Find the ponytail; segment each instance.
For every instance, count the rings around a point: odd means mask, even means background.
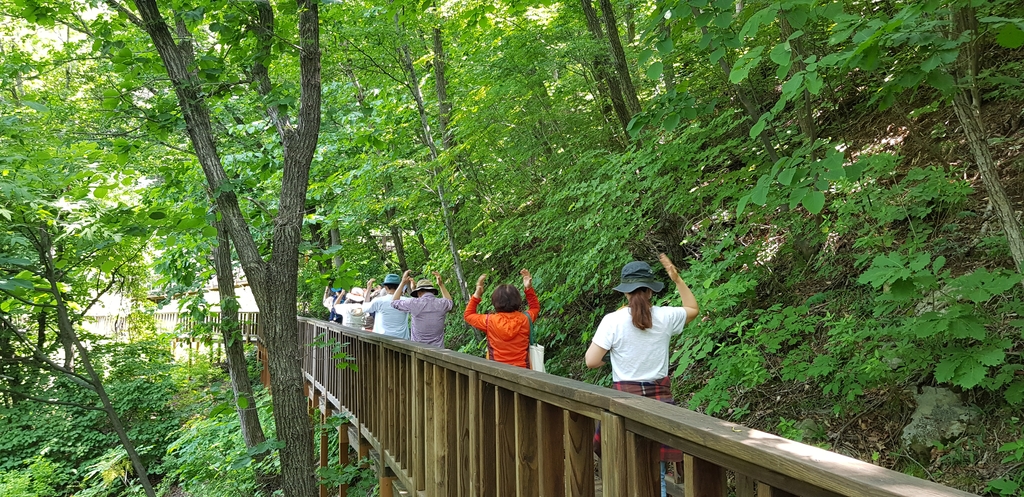
[[[635,327],[641,330],[645,330],[653,327],[652,314],[651,310],[652,306],[651,301],[652,291],[648,288],[642,287],[626,294],[632,318],[632,322]]]

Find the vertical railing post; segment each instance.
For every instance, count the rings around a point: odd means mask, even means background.
[[[349,437],[348,430],[351,425],[348,421],[340,424],[338,428],[339,463],[340,467],[343,468],[349,464]],[[346,483],[339,486],[339,497],[346,497],[348,486]]]
[[[426,492],[429,497],[444,497],[436,495],[436,486],[433,481],[436,462],[435,433],[434,426],[435,407],[434,378],[434,367],[432,363],[423,361],[423,413],[424,465],[423,472]]]
[[[410,490],[414,493],[421,490],[425,490],[424,431],[425,398],[424,393],[425,386],[424,373],[424,365],[415,352],[411,355],[412,369],[412,407],[411,411],[412,431],[412,477],[415,488]]]
[[[468,473],[468,497],[477,497],[481,496],[480,485],[481,444],[480,439],[481,414],[480,407],[480,382],[476,371],[470,371],[468,375],[466,421],[468,429]]]
[[[514,398],[515,406],[516,442],[517,447],[516,454],[516,484],[518,496],[532,497],[539,494],[538,447],[538,413],[537,400],[517,393]]]
[[[563,495],[565,483],[565,438],[566,428],[562,409],[556,406],[541,402],[538,414],[538,463],[541,497],[553,497]]]
[[[502,497],[515,495],[517,483],[516,474],[516,447],[515,430],[516,426],[515,405],[515,394],[511,391],[498,387],[495,396],[495,422],[496,462],[495,467],[497,484],[496,495]]]
[[[434,496],[449,496],[450,483],[448,473],[451,464],[449,448],[449,421],[451,410],[449,406],[450,391],[449,393],[448,371],[440,366],[433,365],[433,391],[434,395],[433,402],[434,412],[433,416],[434,466],[433,476],[434,490]]]
[[[582,414],[570,411],[565,411],[563,417],[566,431],[565,436],[566,466],[565,471],[565,496],[570,497],[594,497],[595,493],[594,476],[594,435],[595,427],[594,420]]]
[[[478,387],[480,416],[478,422],[479,436],[478,440],[479,454],[479,479],[475,483],[478,487],[478,496],[483,497],[497,497],[497,464],[496,460],[498,447],[497,438],[496,387],[481,380]]]
[[[626,438],[627,470],[630,490],[629,495],[636,497],[655,497],[660,496],[660,445],[646,438],[627,431]]]
[[[629,496],[628,481],[622,469],[627,467],[625,442],[626,442],[624,421],[622,417],[604,411],[601,422],[601,437],[602,485],[604,497],[625,497]],[[694,497],[691,493],[686,497]]]
[[[319,461],[321,469],[329,467],[329,442],[327,420],[331,414],[331,405],[326,405],[323,410],[321,416],[320,457]],[[321,482],[319,486],[319,497],[328,497],[329,494],[327,485]]]
[[[467,497],[471,494],[470,475],[472,473],[470,456],[471,448],[470,435],[472,422],[469,417],[470,413],[470,377],[466,375],[456,374],[455,393],[456,430],[455,434],[456,462],[457,469],[454,479],[457,486],[457,496],[462,497]]]
[[[688,454],[684,454],[684,492],[687,497],[725,497],[728,491],[726,483],[726,474],[724,469],[712,463]]]

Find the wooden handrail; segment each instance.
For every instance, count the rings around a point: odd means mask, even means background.
[[[724,497],[731,487],[738,497],[790,496],[892,496],[951,497],[971,494],[651,399],[555,376],[311,319],[299,317],[299,337],[306,350],[303,367],[313,407],[348,415],[354,432],[380,455],[381,478],[395,478],[414,495],[431,497],[458,496],[486,497],[567,495],[594,496],[594,423],[601,421],[602,488],[603,496],[660,496],[657,450],[662,443],[684,451],[684,485],[686,497]],[[357,368],[342,368],[330,348],[311,345],[324,339],[341,347]]]

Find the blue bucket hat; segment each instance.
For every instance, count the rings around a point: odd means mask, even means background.
[[[383,284],[394,284],[396,285],[400,283],[401,279],[397,274],[387,274],[383,280]]]
[[[641,287],[649,288],[655,292],[659,292],[664,288],[664,284],[656,280],[649,264],[641,261],[632,261],[624,266],[621,271],[620,284],[613,289],[624,293],[630,293]]]

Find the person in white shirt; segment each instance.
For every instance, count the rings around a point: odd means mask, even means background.
[[[351,290],[347,295],[345,303],[335,305],[335,311],[340,318],[342,326],[347,326],[358,329],[363,329],[364,319],[363,307],[364,293],[363,289],[356,287]]]
[[[668,372],[670,342],[672,337],[681,333],[685,325],[698,316],[699,308],[693,293],[679,275],[675,267],[665,254],[660,254],[659,259],[671,279],[675,284],[682,301],[682,307],[653,306],[651,300],[653,293],[661,291],[665,285],[658,281],[646,262],[634,261],[625,265],[621,272],[621,282],[614,289],[627,295],[628,305],[605,316],[599,325],[585,356],[586,366],[596,369],[605,365],[604,357],[610,353],[614,389],[675,404],[671,391],[671,382]],[[662,446],[661,461],[682,461],[682,454],[678,449]]]
[[[385,294],[363,305],[363,309],[366,314],[374,315],[373,332],[408,340],[410,336],[409,323],[409,313],[391,307],[392,295],[398,288],[401,278],[396,274],[387,274],[384,280],[383,286]],[[372,288],[373,278],[367,284],[368,288]],[[407,300],[410,298],[402,295],[399,300]]]

